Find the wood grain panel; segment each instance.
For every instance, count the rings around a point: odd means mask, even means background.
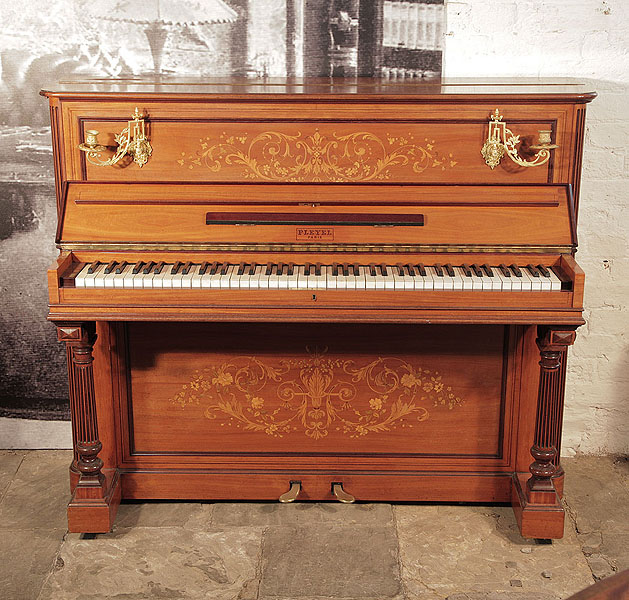
[[[129,325],[129,359],[131,408],[133,416],[133,445],[137,453],[176,452],[371,453],[481,455],[500,454],[500,421],[504,352],[504,329],[500,327],[470,328],[347,326],[292,326],[148,325]]]

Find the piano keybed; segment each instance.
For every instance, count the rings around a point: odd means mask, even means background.
[[[525,265],[507,264],[492,265],[474,263],[425,265],[421,263],[408,262],[392,264],[376,263],[363,264],[343,262],[324,264],[317,262],[269,262],[262,264],[251,262],[234,263],[219,261],[179,261],[172,263],[154,260],[131,262],[112,260],[108,263],[97,261],[78,265],[74,271],[75,275],[64,280],[64,287],[112,289],[267,289],[300,290],[342,289],[351,290],[383,290],[504,291],[559,291],[572,286],[556,267],[530,264]]]

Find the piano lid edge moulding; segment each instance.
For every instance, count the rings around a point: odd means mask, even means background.
[[[555,539],[563,536],[563,471],[559,462],[567,352],[582,321],[584,274],[575,260],[579,185],[586,105],[596,94],[573,80],[459,80],[405,83],[365,80],[182,81],[163,84],[71,81],[43,93],[51,104],[58,213],[57,243],[61,254],[48,271],[50,317],[67,347],[75,457],[70,468],[69,529],[78,532],[109,532],[121,499],[163,499],[362,502],[432,501],[511,502],[522,536]]]

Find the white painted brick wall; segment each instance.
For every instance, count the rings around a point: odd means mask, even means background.
[[[446,0],[447,23],[444,56],[445,76],[570,76],[589,80],[600,96],[588,106],[579,228],[579,249],[577,260],[586,272],[585,316],[587,325],[579,329],[577,341],[570,354],[566,399],[563,453],[629,453],[629,447],[629,151],[629,0]]]

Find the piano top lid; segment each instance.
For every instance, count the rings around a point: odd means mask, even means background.
[[[395,81],[371,78],[244,78],[240,77],[198,78],[169,77],[165,78],[102,78],[63,80],[40,92],[42,96],[76,100],[100,98],[109,98],[118,100],[148,98],[155,96],[177,100],[224,100],[227,95],[231,100],[324,101],[375,101],[379,100],[407,102],[477,102],[486,99],[517,102],[532,100],[539,102],[589,102],[596,97],[591,84],[569,78],[438,78],[415,81]]]

